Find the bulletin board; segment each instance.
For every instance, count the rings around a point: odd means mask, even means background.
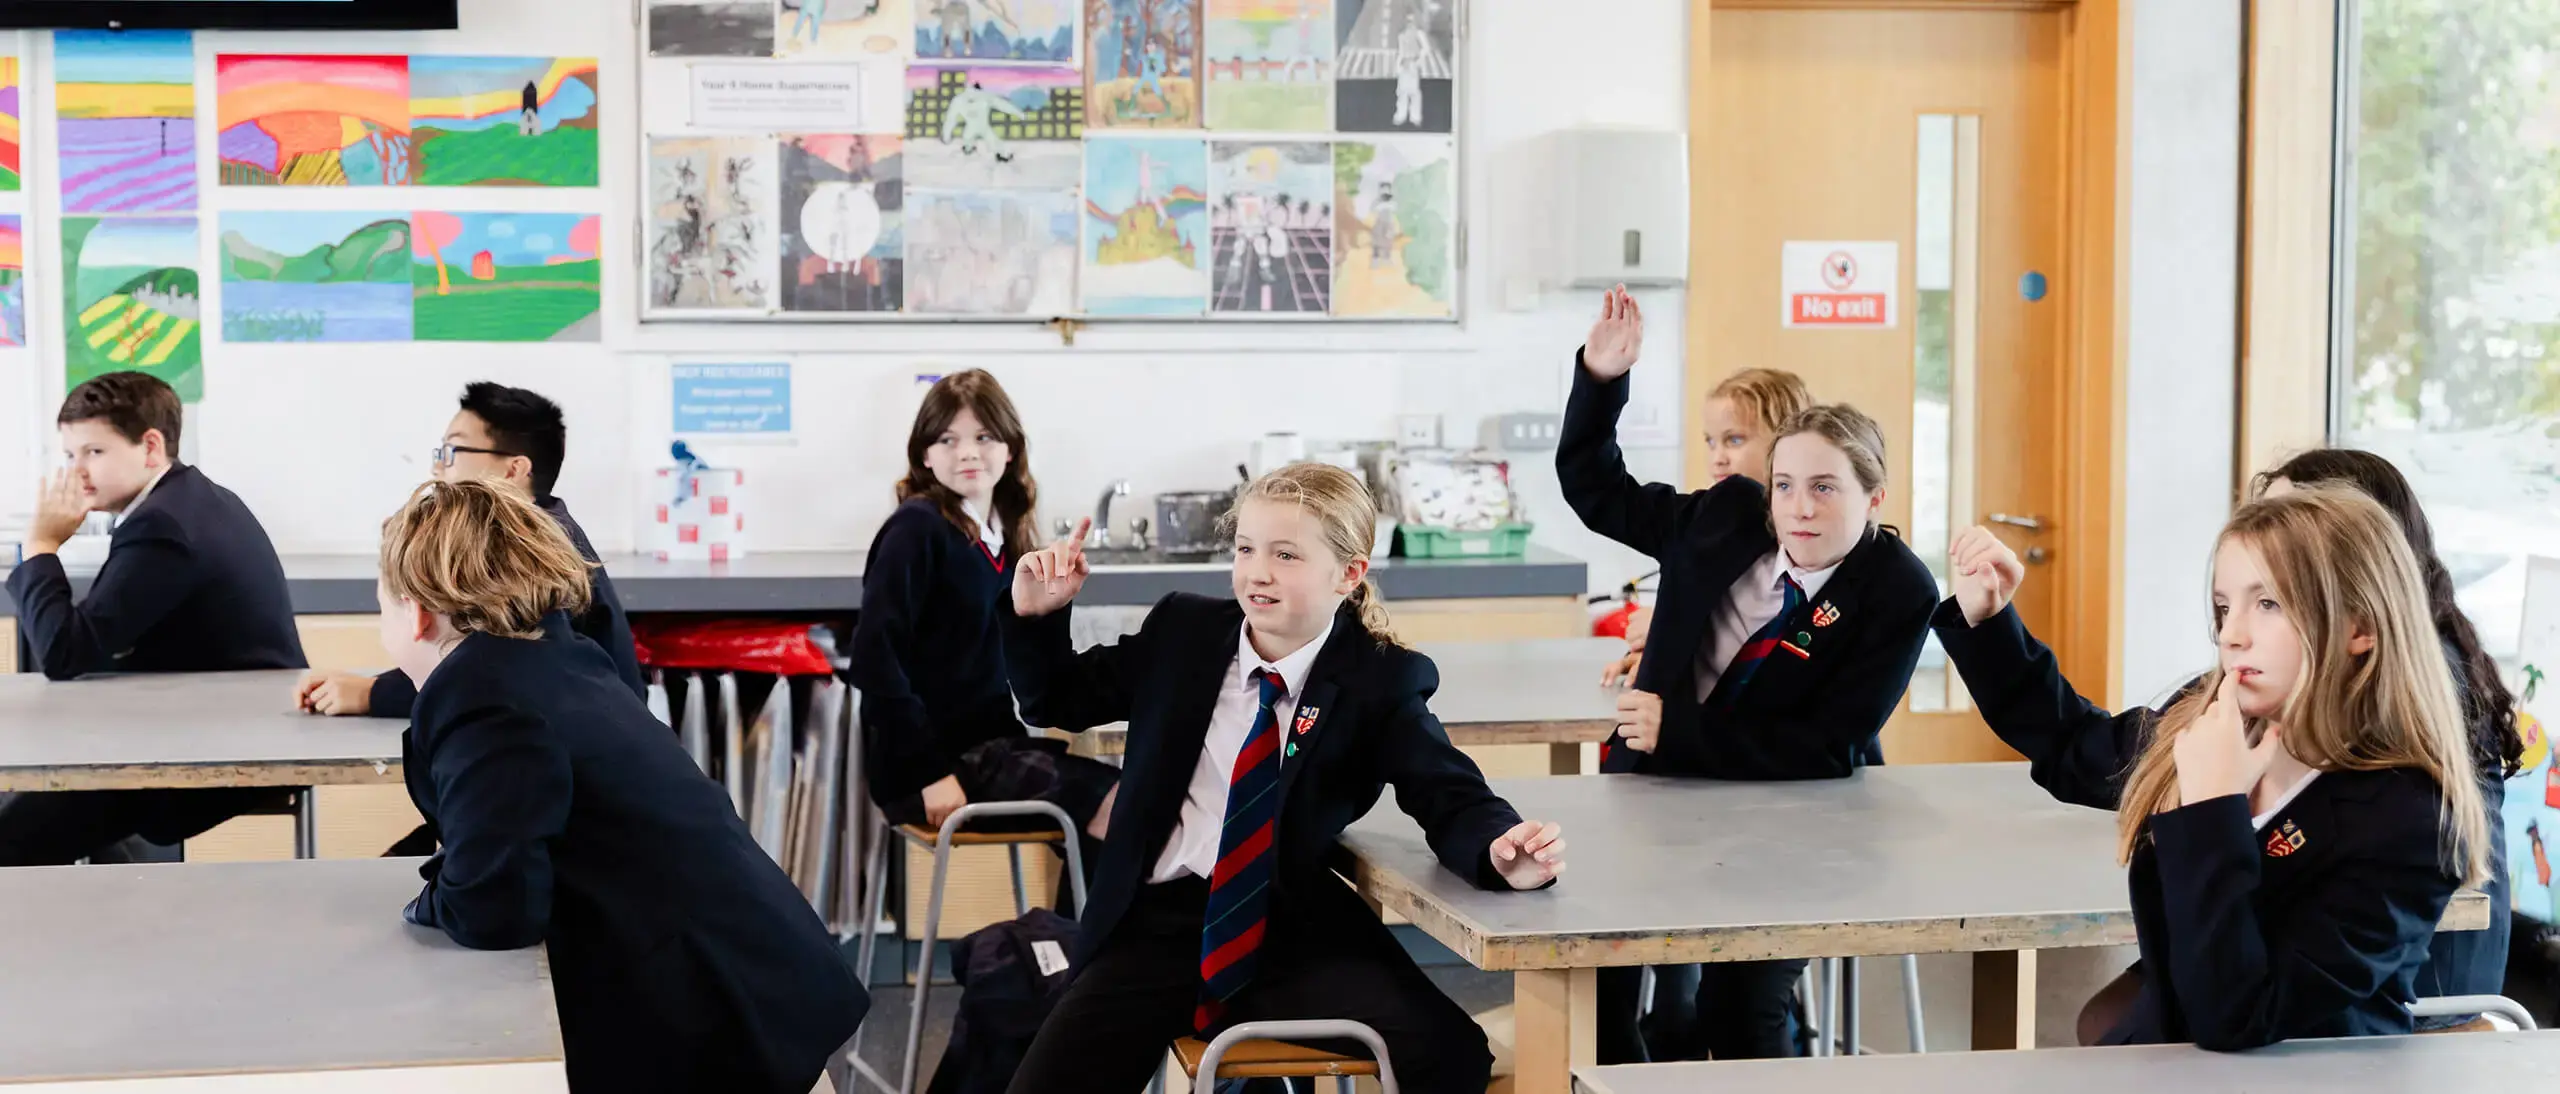
[[[1459,117],[1466,0],[645,0],[639,43],[638,317],[644,322],[1280,321],[1454,323],[1460,316],[1466,250]]]

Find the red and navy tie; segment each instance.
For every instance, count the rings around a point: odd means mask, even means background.
[[[1781,574],[1783,604],[1777,614],[1745,643],[1728,666],[1717,690],[1728,705],[1735,700],[1761,664],[1780,644],[1789,620],[1801,607],[1806,599],[1802,589],[1790,574]]]
[[[1204,1031],[1217,1021],[1228,1001],[1252,980],[1265,930],[1269,890],[1272,879],[1282,739],[1274,706],[1287,692],[1279,674],[1262,668],[1252,675],[1259,686],[1259,711],[1232,770],[1215,867],[1204,914],[1200,964],[1202,985],[1193,1028]]]

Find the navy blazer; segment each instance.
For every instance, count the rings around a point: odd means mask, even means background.
[[[243,502],[190,465],[171,465],[143,499],[129,509],[110,536],[110,551],[84,598],[74,601],[71,583],[58,557],[48,554],[29,558],[10,571],[6,584],[37,668],[57,681],[97,672],[198,672],[306,667],[283,570],[269,536]]]
[[[2127,1016],[2105,1039],[2109,1044],[2192,1042],[2209,1049],[2243,1049],[2295,1038],[2411,1033],[2415,981],[2459,878],[2444,867],[2439,840],[2443,792],[2423,771],[2324,771],[2260,830],[2253,830],[2248,796],[2230,795],[2172,809],[2151,818],[2128,869],[2143,972],[2141,992]],[[1932,619],[1940,640],[1993,731],[2030,760],[2033,779],[2062,801],[2112,810],[2158,719],[2143,707],[2113,716],[2085,701],[2062,677],[2051,651],[2027,633],[2013,608],[1970,628],[1951,598]]]
[[[1938,591],[1933,576],[1898,536],[1877,529],[1849,553],[1822,588],[1789,619],[1788,627],[1805,658],[1780,650],[1763,662],[1739,695],[1726,696],[1724,680],[1709,703],[1697,700],[1694,665],[1735,582],[1781,546],[1769,524],[1768,493],[1748,476],[1732,475],[1708,490],[1683,493],[1666,484],[1640,484],[1628,474],[1613,431],[1629,395],[1626,377],[1604,383],[1589,375],[1578,354],[1556,459],[1564,496],[1586,527],[1656,559],[1663,570],[1646,649],[1633,686],[1663,697],[1660,741],[1650,755],[1621,747],[1613,736],[1604,770],[1744,780],[1835,778],[1883,761],[1876,736],[1898,707],[1921,654]]]
[[[610,578],[601,565],[595,565],[589,570],[590,598],[588,608],[573,619],[575,631],[594,642],[612,658],[617,672],[634,694],[646,699],[647,685],[637,657],[628,619]],[[390,718],[408,718],[416,694],[414,685],[402,670],[394,669],[378,674],[369,695],[369,716]],[[583,559],[592,564],[600,563],[600,557],[561,499],[554,496],[538,497],[537,504],[559,524]]]
[[[955,772],[962,753],[989,740],[1027,735],[1007,680],[997,604],[1009,598],[1011,571],[945,517],[930,499],[919,496],[901,503],[879,530],[864,564],[862,605],[850,645],[848,679],[862,694],[866,781],[875,802],[900,801]]]
[[[1424,654],[1374,641],[1346,603],[1311,668],[1296,710],[1314,722],[1294,738],[1299,755],[1284,759],[1268,946],[1355,945],[1380,954],[1402,951],[1377,916],[1333,872],[1340,833],[1372,808],[1388,784],[1446,868],[1486,890],[1510,889],[1489,858],[1491,842],[1521,821],[1515,810],[1488,787],[1475,764],[1452,745],[1427,703],[1439,683],[1435,666]],[[1232,670],[1243,623],[1242,608],[1231,599],[1175,593],[1158,601],[1136,635],[1077,654],[1069,642],[1070,608],[1024,620],[1004,601],[1007,662],[1026,717],[1035,724],[1076,731],[1124,720],[1128,725],[1124,768],[1078,942],[1079,964],[1106,942],[1174,834],[1220,689]]]
[[[753,840],[727,798],[624,684],[611,660],[555,611],[538,642],[471,634],[426,679],[403,739],[406,787],[445,847],[421,868],[427,883],[406,914],[470,948],[503,949],[546,943],[572,1089],[686,1092],[713,1090],[805,1094],[866,1011],[869,999],[806,898]]]

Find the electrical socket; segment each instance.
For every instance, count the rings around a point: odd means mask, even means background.
[[[1437,448],[1441,446],[1442,423],[1439,415],[1423,414],[1399,415],[1397,443],[1400,448],[1419,449]]]
[[[1496,416],[1487,423],[1491,446],[1504,451],[1541,451],[1556,449],[1560,440],[1561,418],[1559,414],[1548,412],[1516,412]]]

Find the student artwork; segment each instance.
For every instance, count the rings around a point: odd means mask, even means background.
[[[289,212],[223,212],[219,241],[222,335],[225,342],[386,342],[411,340],[413,328],[412,230],[407,214],[302,210]]]
[[[1211,129],[1277,131],[1322,131],[1332,125],[1335,33],[1333,0],[1205,0],[1204,63],[1208,73],[1206,121]]]
[[[191,211],[196,205],[194,98],[195,61],[192,37],[184,31],[106,31],[62,30],[54,32],[54,74],[63,213]]]
[[[1079,223],[1078,197],[1071,191],[1019,190],[956,192],[915,190],[908,195],[905,285],[907,311],[919,313],[1027,315],[1063,315],[1072,313]]]
[[[21,347],[28,344],[25,318],[25,272],[22,218],[16,215],[0,215],[0,346]]]
[[[1321,142],[1212,142],[1210,152],[1213,312],[1327,313],[1333,281],[1333,157],[1329,145]]]
[[[1206,143],[1198,139],[1094,138],[1086,143],[1083,211],[1085,220],[1078,279],[1082,311],[1096,316],[1199,316],[1205,311],[1209,289],[1207,192],[1209,188]]]
[[[1335,0],[1340,68],[1335,89],[1335,128],[1347,132],[1452,133],[1455,78],[1454,0]]]
[[[62,217],[66,387],[114,371],[144,371],[170,384],[184,402],[200,402],[203,393],[197,223],[194,217],[106,217],[74,215]]]
[[[2555,749],[2550,732],[2560,724],[2560,683],[2545,678],[2547,673],[2560,665],[2560,558],[2527,556],[2524,600],[2517,652],[2522,674],[2517,681],[2517,731],[2523,745],[2518,772],[2504,783],[2503,812],[2512,910],[2548,925],[2560,925],[2560,884],[2555,884],[2553,861],[2560,849],[2551,845],[2560,839],[2560,749]]]
[[[681,57],[769,57],[776,52],[777,25],[775,0],[648,0],[646,47],[650,56]],[[838,0],[858,7],[864,0]]]
[[[600,216],[572,213],[420,212],[414,214],[414,337],[420,341],[600,341]]]
[[[773,300],[770,288],[779,257],[773,241],[777,192],[774,144],[770,139],[741,137],[658,138],[650,141],[647,273],[650,303],[657,308],[764,310]]]
[[[21,189],[21,113],[20,60],[14,56],[0,58],[0,192],[14,192]]]
[[[1077,0],[915,0],[915,57],[921,60],[943,59],[1028,62],[1072,65],[1076,59],[1075,46],[1079,9]]]
[[[1335,143],[1333,313],[1340,317],[1453,317],[1456,294],[1456,174],[1454,145],[1446,138],[1421,137]]]
[[[892,57],[901,55],[914,32],[914,0],[778,0],[774,5],[776,56],[799,59]]]
[[[1087,0],[1085,94],[1088,123],[1096,127],[1202,129],[1200,81],[1202,39],[1201,0]]]
[[[218,176],[221,185],[281,185],[304,186],[397,185],[412,181],[409,58],[392,56],[224,55],[216,58],[216,92]]]
[[[855,312],[895,312],[902,304],[904,259],[902,138],[894,135],[805,135],[785,139],[779,149],[781,181],[781,308],[786,311]]]
[[[597,185],[598,61],[594,58],[419,56],[409,58],[409,113],[414,131],[415,180],[419,185],[588,186]]]
[[[909,183],[924,189],[1073,189],[1079,181],[1080,139],[1084,132],[1083,83],[1075,69],[980,65],[963,67],[918,66],[908,69],[906,125]]]

